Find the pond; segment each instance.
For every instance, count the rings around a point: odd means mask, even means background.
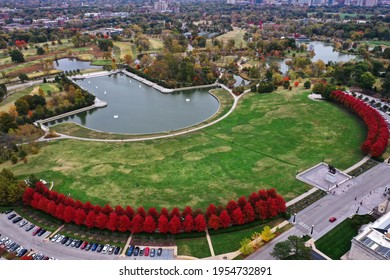
[[[310,60],[313,62],[320,60],[324,61],[326,63],[331,62],[329,61],[336,62],[346,62],[354,59],[358,60],[360,59],[356,55],[348,54],[341,53],[337,51],[334,51],[333,44],[320,41],[311,41],[307,42],[301,42],[308,45],[309,49],[313,49],[316,55]],[[284,74],[286,74],[289,68],[285,61],[292,58],[285,59],[274,57],[267,57],[267,63],[276,62],[280,64],[280,71]]]
[[[235,74],[233,74],[233,76],[235,80],[234,87],[240,86],[244,86],[249,84],[251,82],[249,81],[244,79],[240,76]]]
[[[47,125],[51,126],[63,122],[70,121],[75,122],[91,129],[106,132],[126,134],[144,134],[164,132],[176,130],[195,125],[208,119],[214,115],[219,109],[219,103],[217,99],[209,93],[209,89],[201,89],[181,91],[165,94],[157,90],[127,76],[122,74],[113,74],[115,75],[84,79],[76,81],[80,86],[92,93],[98,98],[107,102],[107,107],[92,110],[78,114],[52,122]]]
[[[64,71],[68,71],[80,69],[79,70],[91,69],[102,68],[101,66],[97,66],[91,65],[89,61],[81,61],[76,59],[66,58],[64,59],[60,59],[56,61],[53,62],[55,69],[58,69]]]

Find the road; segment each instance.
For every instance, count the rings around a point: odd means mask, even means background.
[[[335,189],[335,194],[329,194],[296,214],[295,227],[279,236],[247,258],[248,259],[264,260],[273,259],[270,255],[275,244],[286,239],[291,235],[296,235],[300,236],[306,234],[310,235],[312,226],[314,225],[312,237],[316,240],[318,239],[344,220],[354,214],[359,210],[357,214],[367,214],[376,206],[385,199],[382,195],[386,187],[390,188],[390,166],[384,163],[380,163],[363,174],[344,183]],[[332,223],[328,222],[330,217],[337,217],[336,221]],[[292,216],[290,222],[294,221]]]
[[[78,248],[70,247],[54,242],[43,240],[51,234],[49,231],[40,237],[38,236],[32,236],[33,229],[28,232],[25,231],[25,227],[20,228],[18,223],[14,224],[9,220],[5,214],[0,214],[0,230],[1,238],[8,237],[21,246],[27,249],[31,249],[35,252],[44,254],[46,256],[61,260],[136,260],[134,259],[148,260],[173,259],[173,250],[168,250],[164,249],[160,257],[155,256],[154,258],[142,256],[134,257],[124,257],[117,255],[111,255],[89,251],[85,251]]]

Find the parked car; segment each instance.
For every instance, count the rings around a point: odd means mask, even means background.
[[[83,250],[84,250],[88,244],[89,243],[85,241],[81,244],[80,249]]]
[[[14,209],[9,209],[7,210],[3,213],[7,214],[11,213],[13,210]]]
[[[52,243],[53,242],[56,242],[59,238],[60,240],[60,236],[61,235],[57,234],[55,235],[51,238]]]
[[[36,226],[33,224],[31,224],[29,225],[25,228],[26,233],[27,232],[34,228]]]
[[[38,236],[42,236],[46,231],[46,230],[42,228],[38,233]]]
[[[72,247],[76,247],[75,246],[79,240],[75,239],[71,242],[70,246]]]
[[[108,251],[110,247],[110,246],[111,245],[107,244],[103,247],[102,252],[104,254],[106,254]]]
[[[162,248],[158,248],[157,252],[157,256],[161,256],[162,252]]]
[[[144,254],[144,249],[140,249],[139,252],[139,256],[143,256]]]
[[[15,218],[11,221],[15,224],[19,222],[23,219],[23,218],[19,216]]]
[[[87,243],[86,248],[85,246],[85,251],[89,251],[92,247],[92,244],[91,243]]]
[[[150,251],[150,257],[154,257],[156,253],[155,247],[154,249],[153,247]]]
[[[7,237],[3,237],[0,241],[0,245],[4,244],[7,240],[8,241],[9,238]]]
[[[99,244],[96,250],[96,252],[100,253],[103,249],[104,245],[100,244]]]
[[[39,233],[41,229],[42,228],[38,227],[33,231],[32,235],[34,236],[38,234],[38,231]]]
[[[14,245],[9,248],[8,252],[10,252],[10,253],[15,251],[21,246],[19,244],[15,243]]]
[[[80,248],[81,244],[82,246],[83,241],[81,240],[77,240],[79,241],[75,244],[75,248]]]
[[[59,235],[55,241],[56,243],[60,243],[65,237],[66,236],[60,235]]]
[[[331,217],[329,220],[329,222],[333,223],[333,222],[337,220],[337,218],[335,217]]]
[[[16,217],[16,215],[14,212],[12,215],[11,213],[8,217],[9,220],[14,219],[12,218]]]
[[[150,249],[148,248],[150,247],[146,247],[144,250],[144,256],[149,256]]]
[[[114,251],[115,247],[116,246],[110,246],[108,250],[108,254],[112,255]]]
[[[116,247],[114,253],[116,255],[118,255],[120,251],[121,248],[120,247]]]
[[[19,227],[24,227],[28,222],[26,220],[22,220],[19,224]]]
[[[137,246],[136,248],[135,246],[134,252],[134,256],[138,256],[140,248]]]
[[[66,236],[62,239],[61,244],[68,246],[70,245],[71,241],[70,242],[69,241],[70,239],[70,238]],[[69,242],[69,244],[67,243]]]
[[[130,245],[126,253],[127,256],[132,256],[132,255],[134,251],[134,245]]]
[[[7,250],[11,248],[11,247],[17,243],[13,242],[15,241],[9,240],[11,242],[8,242],[8,245],[7,243],[6,248]]]
[[[25,249],[21,246],[20,246],[15,250],[16,251],[14,252],[18,254],[21,250]]]
[[[17,255],[17,257],[21,257],[25,255],[28,251],[27,249],[22,249]]]
[[[98,247],[98,243],[94,243],[91,248],[91,251],[96,251],[97,247]]]

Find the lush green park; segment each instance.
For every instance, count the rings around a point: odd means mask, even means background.
[[[121,143],[105,143],[70,140],[52,141],[43,146],[39,154],[30,156],[27,163],[19,163],[15,165],[4,164],[0,167],[10,167],[21,179],[32,173],[45,180],[54,182],[54,190],[68,194],[77,199],[102,204],[108,203],[125,205],[151,207],[183,208],[187,205],[197,208],[206,208],[209,203],[223,204],[242,195],[246,196],[257,189],[275,187],[288,201],[307,190],[309,187],[295,179],[297,173],[323,160],[332,164],[341,169],[347,168],[361,159],[360,145],[364,140],[366,132],[362,123],[354,116],[333,104],[311,100],[307,97],[308,93],[293,90],[261,95],[252,93],[244,96],[233,114],[215,125],[197,132],[178,137],[152,141]]]
[[[357,235],[359,229],[362,225],[366,224],[375,220],[372,216],[368,215],[356,215],[353,217],[347,219],[326,234],[315,242],[316,248],[318,249],[334,260],[338,260],[346,253],[350,250],[351,246],[351,241],[353,237]]]

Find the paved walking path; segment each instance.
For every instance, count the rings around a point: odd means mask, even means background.
[[[368,156],[365,156],[362,160],[350,167],[343,171],[345,173],[351,172],[353,170],[364,164],[366,162],[371,158],[371,155],[366,155]]]
[[[209,247],[211,254],[211,256],[215,256],[214,248],[213,247],[210,236],[207,228],[206,231],[206,237]]]
[[[132,233],[131,233],[128,239],[127,240],[127,241],[124,247],[123,246],[122,254],[121,252],[120,257],[125,257],[126,255],[126,250],[129,246],[132,239]]]

